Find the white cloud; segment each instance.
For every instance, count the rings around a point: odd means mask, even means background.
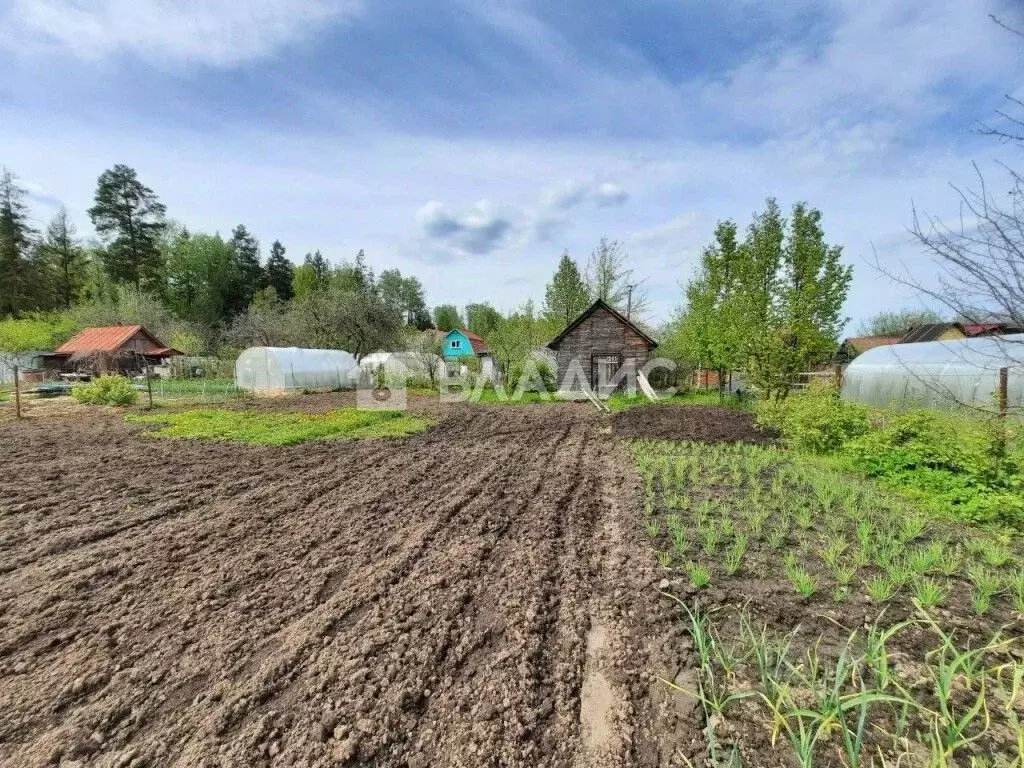
[[[827,122],[849,125],[875,121],[882,112],[890,122],[899,119],[914,123],[927,120],[949,109],[953,91],[948,86],[958,81],[975,86],[983,82],[996,82],[1008,76],[1006,61],[1015,59],[1019,43],[1008,34],[999,35],[987,12],[996,10],[992,2],[965,3],[960,0],[933,0],[929,2],[863,2],[859,0],[834,0],[830,5],[836,21],[821,49],[789,47],[747,59],[719,81],[690,83],[684,89],[706,107],[744,124],[765,128],[777,134],[807,130],[807,126]],[[1012,87],[1013,83],[1004,81],[1001,87]]]
[[[574,180],[561,183],[544,191],[541,196],[541,207],[549,211],[566,211],[576,207],[585,202],[591,202],[600,207],[623,204],[628,200],[629,194],[619,185],[611,182],[585,181]]]
[[[330,23],[358,14],[363,0],[15,0],[7,12],[0,16],[0,46],[22,53],[46,52],[61,48],[83,59],[98,60],[127,52],[149,61],[176,64],[198,64],[227,67],[271,54],[285,44],[299,41]]]
[[[510,218],[499,214],[494,206],[487,200],[481,200],[462,213],[453,212],[438,200],[429,202],[416,211],[416,220],[426,236],[454,250],[457,255],[481,255],[489,253],[501,246],[514,225]]]

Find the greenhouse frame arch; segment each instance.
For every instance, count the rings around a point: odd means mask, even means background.
[[[1020,413],[1024,407],[1024,333],[919,343],[883,345],[869,350],[854,359],[843,374],[842,398],[876,407],[892,407],[903,409],[919,407],[949,409],[963,406],[994,411],[998,409],[1001,370],[1006,369],[1006,404],[1010,412]]]

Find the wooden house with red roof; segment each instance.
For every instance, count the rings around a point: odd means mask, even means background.
[[[165,364],[168,358],[184,354],[166,345],[140,325],[118,325],[85,328],[54,351],[42,356],[46,369],[65,372],[94,373],[110,372],[131,375],[143,372],[146,367]]]

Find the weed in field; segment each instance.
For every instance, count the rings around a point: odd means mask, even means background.
[[[857,565],[840,561],[830,568],[830,572],[835,579],[838,585],[845,588],[850,585],[857,571]]]
[[[687,563],[685,569],[690,582],[694,587],[701,588],[708,586],[711,582],[711,575],[709,570],[702,565],[691,561]]]
[[[920,512],[908,510],[902,510],[898,520],[899,533],[901,540],[905,543],[911,542],[921,537],[927,529],[928,525],[927,519]]]
[[[772,527],[767,536],[767,544],[774,549],[779,549],[785,544],[789,537],[789,529],[786,524],[781,522]]]
[[[737,534],[731,545],[726,552],[724,559],[726,571],[729,575],[735,575],[740,569],[748,547],[748,538],[743,534]]]
[[[667,569],[671,567],[673,561],[672,554],[667,551],[659,551],[658,556],[658,560],[659,564],[662,568]]]
[[[913,586],[915,599],[922,607],[927,608],[937,607],[943,603],[948,596],[949,590],[942,584],[936,580],[926,577],[922,577],[915,582]]]
[[[847,540],[840,536],[831,536],[827,541],[825,547],[819,551],[820,558],[830,570],[834,570],[839,563],[842,556],[848,548],[849,544]]]
[[[984,562],[988,565],[994,567],[1000,567],[1010,562],[1013,555],[1009,547],[1002,543],[994,540],[982,540],[983,544],[981,548],[980,555]]]
[[[646,532],[651,539],[655,539],[660,535],[661,529],[660,523],[655,519],[647,521],[645,525]]]
[[[887,576],[875,576],[868,580],[866,587],[867,593],[871,599],[877,602],[882,602],[888,600],[895,594],[897,586],[896,582],[891,578]]]
[[[817,579],[802,567],[796,566],[786,569],[786,574],[797,593],[804,597],[810,597],[817,591],[818,583]]]
[[[917,575],[905,558],[892,559],[885,568],[887,578],[891,580],[895,586],[900,587],[910,583]]]
[[[1016,571],[1008,580],[1008,585],[1014,609],[1020,614],[1024,614],[1024,569]]]
[[[718,547],[722,540],[722,529],[713,521],[705,524],[698,528],[698,533],[701,543],[701,547],[705,554],[712,557],[715,555]]]
[[[988,612],[991,605],[992,598],[998,594],[1003,588],[1002,578],[997,574],[981,566],[974,566],[968,570],[968,575],[974,586],[972,593],[972,606],[976,615],[982,615]]]

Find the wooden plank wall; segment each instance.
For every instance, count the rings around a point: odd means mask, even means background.
[[[555,352],[558,370],[558,378],[560,385],[573,359],[578,358],[585,376],[590,380],[592,355],[611,354],[620,354],[623,366],[632,371],[640,370],[648,361],[651,355],[650,345],[645,339],[606,310],[599,308],[569,333],[559,344]]]

